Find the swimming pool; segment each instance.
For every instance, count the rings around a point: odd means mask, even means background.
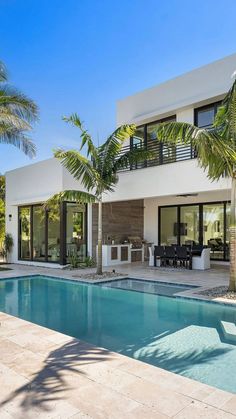
[[[132,291],[51,278],[42,276],[33,276],[16,279],[0,280],[0,310],[13,315],[78,338],[165,369],[231,392],[236,392],[236,345],[232,342],[226,340],[222,333],[221,321],[236,323],[236,308],[229,306]]]
[[[120,279],[104,282],[100,286],[106,287],[117,288],[124,289],[122,290],[137,291],[147,293],[162,295],[167,296],[172,296],[177,293],[193,289],[194,288],[198,288],[197,286],[177,284],[159,282],[157,281],[151,281],[133,278],[123,278],[125,279]]]

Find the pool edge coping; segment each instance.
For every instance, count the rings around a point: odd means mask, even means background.
[[[75,278],[61,277],[51,275],[41,274],[22,275],[11,277],[0,278],[0,282],[6,280],[13,280],[25,278],[38,277],[45,277],[51,279],[66,281],[77,283],[81,283],[83,285],[91,285],[95,286],[103,284],[114,281],[125,279],[132,279],[136,280],[162,284],[175,286],[187,286],[191,287],[191,289],[183,291],[183,293],[187,293],[192,291],[192,289],[196,289],[204,291],[216,287],[214,286],[210,287],[202,286],[192,286],[191,284],[175,283],[163,280],[155,280],[147,278],[142,278],[131,275],[131,276],[124,275],[123,277],[114,277],[94,280],[86,279]],[[159,295],[163,297],[170,298],[175,298],[195,301],[197,300],[204,303],[208,303],[222,305],[231,307],[236,308],[236,299],[235,302],[229,300],[225,301],[219,300],[213,300],[209,297],[205,295],[197,293],[193,293],[193,295],[178,295],[181,291],[171,296],[161,294],[145,293],[151,295]],[[136,290],[128,290],[116,288],[110,288],[115,289],[126,291],[136,292],[143,293],[142,291]]]

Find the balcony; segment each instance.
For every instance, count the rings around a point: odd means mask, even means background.
[[[144,161],[144,162],[129,166],[125,169],[121,170],[122,171],[134,170],[141,169],[154,166],[159,166],[171,163],[187,160],[196,159],[196,151],[192,146],[188,145],[168,145],[155,141],[151,141],[144,145],[143,143],[135,144],[123,147],[120,155],[123,155],[131,149],[140,149],[145,146],[148,151],[152,152],[153,156],[149,159]]]

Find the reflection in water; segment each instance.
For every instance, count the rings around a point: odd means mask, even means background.
[[[233,308],[212,304],[202,303],[137,292],[133,292],[110,288],[51,279],[44,277],[33,277],[19,280],[8,280],[0,282],[0,310],[19,317],[108,349],[116,351],[166,369],[230,391],[236,391],[236,348],[232,343],[224,341],[221,333],[220,320],[236,322],[236,313]]]

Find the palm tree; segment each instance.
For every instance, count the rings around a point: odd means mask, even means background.
[[[7,72],[4,65],[0,60],[0,143],[11,144],[22,150],[27,155],[32,158],[35,154],[35,145],[27,134],[32,128],[31,123],[37,119],[38,113],[38,109],[35,103],[30,99],[15,88],[7,83],[8,79]]]
[[[122,148],[126,140],[135,133],[136,129],[135,125],[124,125],[116,129],[108,138],[103,145],[96,147],[93,142],[87,130],[85,130],[77,114],[74,114],[68,118],[62,118],[67,122],[71,123],[80,129],[81,142],[80,151],[85,145],[87,148],[87,157],[83,156],[79,151],[73,150],[68,151],[60,150],[55,151],[54,156],[61,161],[62,165],[71,173],[76,180],[80,181],[87,192],[75,190],[66,190],[55,195],[47,201],[45,205],[49,207],[64,200],[67,201],[74,201],[80,203],[98,203],[98,239],[97,272],[98,276],[102,274],[102,208],[103,194],[114,191],[114,188],[118,181],[118,171],[126,168],[148,158],[151,154],[143,148],[130,150],[126,152],[122,152]]]
[[[236,291],[236,81],[235,81],[227,94],[217,112],[212,129],[207,130],[200,128],[188,123],[177,122],[163,123],[159,125],[155,131],[158,141],[164,142],[168,144],[185,144],[192,145],[196,151],[197,157],[200,167],[207,171],[208,177],[212,180],[218,180],[222,177],[229,177],[232,179],[231,197],[230,237],[230,273],[229,290]]]

